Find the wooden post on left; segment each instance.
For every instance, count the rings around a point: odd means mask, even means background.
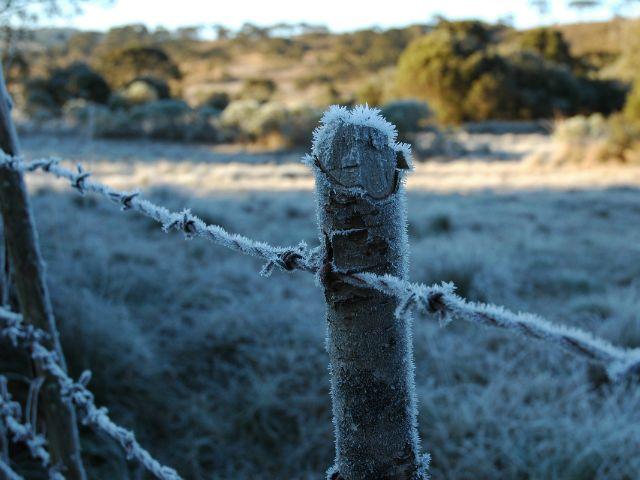
[[[49,336],[44,345],[58,354],[61,367],[66,370],[66,366],[53,313],[45,277],[44,266],[40,251],[37,233],[23,176],[21,172],[5,167],[0,167],[0,205],[7,248],[7,253],[22,315],[26,323],[45,331]],[[46,379],[41,392],[41,403],[47,427],[46,432],[52,464],[60,464],[64,477],[69,480],[87,480],[80,453],[80,444],[75,412],[73,406],[62,400],[58,382],[35,364],[36,373]],[[12,103],[7,90],[0,64],[0,148],[8,155],[19,156],[20,152],[17,134],[11,117]]]

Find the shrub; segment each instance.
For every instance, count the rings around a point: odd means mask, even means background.
[[[439,26],[432,32],[409,45],[398,61],[397,82],[400,94],[426,100],[432,105],[441,121],[448,123],[494,119],[525,119],[548,118],[558,115],[571,115],[581,111],[612,111],[620,107],[621,93],[617,85],[610,82],[599,82],[576,77],[567,66],[548,60],[544,56],[560,56],[563,48],[554,34],[536,32],[540,44],[537,49],[550,52],[540,53],[533,49],[502,54],[498,53],[497,40],[499,30],[477,22],[446,23]]]
[[[121,92],[121,97],[127,105],[140,105],[146,103],[169,98],[169,86],[162,80],[151,77],[143,77],[134,80],[125,87]]]
[[[185,128],[188,121],[188,115],[191,111],[190,107],[183,101],[175,100],[158,100],[141,105],[132,109],[131,115],[134,120],[139,121],[146,136],[157,139],[178,140],[183,140]]]
[[[633,87],[627,98],[626,103],[624,109],[624,115],[626,119],[634,123],[640,124],[640,78],[634,82]]]
[[[64,68],[53,69],[45,80],[46,84],[45,88],[54,99],[56,103],[60,106],[70,99],[79,98],[98,103],[106,103],[110,95],[110,89],[105,80],[96,72],[84,63],[76,62]]]
[[[24,108],[26,113],[32,117],[38,117],[56,115],[60,114],[60,106],[53,95],[50,91],[48,82],[44,79],[34,79],[26,82],[24,92],[25,104]]]
[[[223,112],[220,118],[220,124],[223,129],[224,135],[226,140],[235,141],[237,140],[244,141],[250,140],[248,133],[250,129],[249,124],[250,119],[254,117],[260,107],[260,103],[254,99],[238,100],[231,102],[227,108]]]
[[[277,89],[277,86],[273,80],[268,78],[252,78],[245,81],[239,94],[239,98],[244,99],[252,99],[262,103],[269,101]]]
[[[199,141],[212,143],[218,141],[219,137],[217,127],[217,113],[207,109],[193,110],[184,102],[175,100],[165,99],[150,102],[137,106],[130,110],[111,110],[104,108],[99,110],[95,116],[94,136],[108,138],[143,137],[162,140],[181,141]]]
[[[283,130],[283,134],[286,139],[289,146],[307,146],[311,143],[313,131],[318,124],[322,115],[322,110],[317,108],[300,106],[292,109],[289,115],[289,122]]]
[[[81,99],[96,103],[106,103],[110,95],[110,89],[102,77],[85,64],[77,62],[66,67],[52,70],[47,78],[38,78],[28,81],[25,86],[25,109],[28,114],[34,114],[45,111],[51,114],[59,114],[62,106],[69,101],[75,99]]]
[[[604,146],[602,157],[605,159],[613,159],[628,163],[640,163],[640,122],[636,120],[634,121],[629,121],[628,117],[624,115],[613,115],[609,121],[609,135]]]
[[[441,121],[456,123],[466,120],[467,116],[464,107],[466,92],[470,91],[474,82],[481,74],[475,64],[484,58],[484,51],[490,38],[489,32],[474,23],[472,26],[467,26],[462,33],[446,24],[444,28],[439,27],[431,33],[412,42],[403,53],[398,62],[397,80],[399,92],[428,101],[435,109]],[[480,57],[476,56],[471,58],[475,52],[480,52]]]
[[[566,162],[589,163],[609,161],[616,161],[624,163],[640,163],[640,123],[630,121],[623,114],[616,114],[606,118],[599,114],[588,116],[577,116],[561,121],[556,125],[553,136],[560,146],[552,158],[554,162]]]
[[[140,123],[135,121],[127,111],[123,110],[111,110],[105,107],[101,107],[96,110],[94,120],[94,127],[93,136],[101,138],[129,138],[142,137],[144,132]]]
[[[246,120],[245,127],[248,134],[254,139],[258,139],[274,134],[282,132],[285,126],[289,121],[289,112],[284,105],[276,102],[269,102],[260,106],[255,113]]]
[[[306,145],[310,140],[313,129],[321,117],[321,111],[315,109],[302,107],[290,109],[277,102],[270,102],[261,104],[255,100],[235,100],[222,113],[220,117],[220,125],[223,129],[225,140],[230,141],[255,142],[266,143],[272,146],[285,146]]]
[[[201,103],[202,107],[207,107],[215,109],[219,111],[223,111],[230,103],[230,98],[228,93],[220,91],[216,91],[207,95]]]
[[[359,88],[356,95],[358,103],[362,104],[366,104],[370,106],[377,106],[382,104],[384,92],[382,86],[379,82],[369,81]]]
[[[575,61],[570,52],[570,47],[564,38],[563,34],[557,29],[542,27],[526,31],[521,34],[518,40],[519,48],[532,51],[538,54],[546,60],[572,67]]]
[[[417,132],[424,127],[431,116],[431,113],[426,103],[416,100],[401,100],[397,101],[386,103],[381,109],[381,112],[384,118],[396,126],[400,138],[402,139],[413,133]]]
[[[182,78],[178,67],[164,50],[154,47],[144,47],[136,46],[109,50],[102,55],[96,63],[97,69],[100,70],[113,88],[122,88],[137,78],[151,77],[166,82]]]
[[[94,117],[97,106],[83,99],[73,99],[64,104],[62,112],[64,118],[71,126],[78,127],[86,126],[91,122],[93,117]]]

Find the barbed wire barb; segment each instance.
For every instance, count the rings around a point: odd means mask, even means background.
[[[36,432],[34,426],[27,422],[23,422],[23,412],[20,403],[13,401],[8,389],[8,379],[4,376],[0,374],[0,421],[5,427],[9,434],[11,440],[15,443],[22,443],[26,445],[32,457],[40,462],[45,469],[50,466],[50,455],[46,448],[47,443],[45,438]]]
[[[163,465],[158,461],[145,449],[136,440],[134,433],[114,423],[109,416],[106,407],[96,407],[93,394],[86,388],[91,376],[88,372],[84,372],[78,381],[73,381],[60,366],[57,356],[54,352],[44,347],[40,342],[45,333],[22,323],[20,315],[0,307],[0,337],[4,337],[10,340],[14,346],[24,348],[29,351],[34,361],[57,380],[61,391],[62,398],[74,404],[80,413],[82,423],[104,433],[120,444],[124,450],[128,459],[134,459],[141,463],[147,470],[160,480],[182,480],[178,473],[173,469]],[[38,451],[42,460],[44,453]],[[1,402],[0,413],[4,413]],[[60,480],[60,476],[51,479]],[[26,435],[20,430],[20,435]],[[47,466],[49,460],[47,452]]]

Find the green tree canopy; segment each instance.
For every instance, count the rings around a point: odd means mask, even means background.
[[[113,88],[122,88],[137,78],[144,77],[151,77],[166,81],[181,79],[181,73],[178,67],[164,50],[154,47],[133,46],[109,50],[99,57],[96,65],[97,69],[102,73]]]

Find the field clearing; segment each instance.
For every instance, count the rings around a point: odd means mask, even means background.
[[[305,152],[258,152],[231,146],[211,147],[147,141],[114,141],[73,139],[44,135],[27,137],[24,145],[27,158],[42,158],[54,154],[65,160],[80,162],[103,181],[119,189],[169,187],[183,190],[186,194],[198,196],[229,192],[274,191],[309,191],[314,189],[314,180],[308,168],[300,161]],[[617,165],[605,164],[584,166],[576,164],[558,165],[545,163],[544,159],[554,148],[548,135],[536,134],[509,135],[464,134],[458,139],[468,147],[468,152],[463,158],[423,163],[419,157],[414,171],[408,178],[408,190],[414,191],[467,193],[488,190],[496,191],[586,189],[628,186],[640,186],[640,165]],[[40,185],[51,180],[36,177],[33,185]]]
[[[191,479],[322,479],[333,453],[322,294],[309,275],[276,273],[268,280],[258,276],[260,263],[199,240],[186,241],[178,234],[164,234],[153,222],[88,195],[82,198],[60,182],[35,173],[29,181],[63,346],[73,374],[89,367],[94,373],[91,387],[120,423],[133,428],[153,453]],[[412,280],[430,283],[454,280],[463,296],[541,314],[553,321],[583,327],[624,346],[640,347],[640,166],[548,166],[538,159],[552,147],[544,134],[500,137],[472,136],[465,140],[473,152],[478,143],[490,144],[488,153],[445,162],[419,163],[410,178],[408,201]],[[634,479],[640,477],[640,391],[638,384],[606,385],[602,371],[555,349],[498,332],[455,323],[443,329],[431,320],[416,319],[414,336],[419,423],[424,448],[432,454],[432,479]],[[27,159],[51,155],[83,163],[99,179],[119,188],[141,187],[148,196],[174,210],[188,207],[203,220],[274,244],[317,243],[313,181],[298,153],[256,153],[220,148],[146,142],[98,141],[40,135],[22,138]],[[119,456],[86,433],[85,445],[95,478],[140,478]]]

